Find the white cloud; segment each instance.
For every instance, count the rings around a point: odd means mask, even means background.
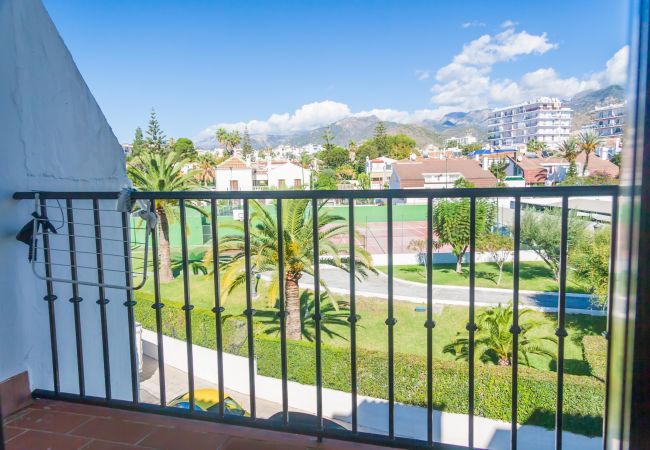
[[[272,114],[267,120],[252,120],[247,122],[225,123],[216,124],[202,131],[197,138],[198,141],[204,140],[214,135],[217,129],[222,127],[228,130],[237,130],[242,131],[246,126],[251,134],[284,134],[298,131],[316,128],[336,121],[351,115],[351,111],[346,104],[329,100],[319,102],[315,102],[303,105],[292,113]]]
[[[546,34],[532,35],[525,31],[517,32],[513,29],[507,29],[493,36],[486,34],[465,45],[460,53],[453,57],[452,62],[435,72],[435,83],[431,89],[433,107],[410,112],[386,108],[352,112],[347,104],[328,100],[306,104],[291,113],[273,114],[265,120],[252,120],[247,122],[223,123],[206,128],[195,138],[199,142],[212,138],[219,127],[242,130],[247,126],[250,134],[285,134],[317,128],[348,117],[361,117],[376,116],[381,120],[402,123],[416,123],[426,119],[438,120],[447,113],[487,108],[522,102],[541,96],[568,98],[583,90],[602,88],[612,84],[625,84],[629,52],[629,46],[622,47],[607,61],[603,70],[581,77],[563,77],[552,67],[540,68],[525,74],[517,80],[506,78],[495,78],[490,75],[494,64],[515,61],[519,56],[542,54],[558,47],[549,41]],[[415,71],[419,79],[427,79],[431,74],[427,71]]]
[[[512,28],[516,26],[519,23],[511,20],[506,20],[499,26],[502,28]]]
[[[611,84],[623,84],[626,78],[628,47],[623,47],[607,62],[604,70],[581,78],[575,77],[562,78],[552,67],[538,69],[525,74],[518,80],[506,78],[496,78],[491,75],[493,66],[497,64],[516,61],[519,57],[544,54],[558,47],[555,43],[550,42],[546,33],[536,35],[523,31],[516,32],[513,21],[506,21],[501,25],[508,28],[495,35],[486,34],[464,45],[462,51],[453,57],[451,62],[437,71],[435,75],[436,82],[431,89],[433,95],[431,100],[435,107],[432,111],[465,111],[517,103],[541,96],[551,96],[563,98],[569,98],[582,90],[602,88]]]
[[[486,24],[477,20],[472,20],[474,21],[470,21],[462,23],[461,26],[464,30],[465,29],[473,27],[484,27]]]
[[[429,70],[417,70],[416,69],[415,74],[418,80],[422,81],[428,79],[429,79],[431,74]]]

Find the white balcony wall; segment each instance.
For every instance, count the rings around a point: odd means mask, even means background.
[[[29,371],[32,388],[53,389],[51,359],[45,283],[35,277],[27,260],[27,247],[13,238],[30,217],[35,205],[32,201],[14,201],[11,197],[15,191],[47,190],[70,191],[90,190],[117,191],[126,181],[123,151],[40,0],[0,0],[0,128],[2,156],[0,167],[0,194],[2,198],[2,212],[0,216],[0,339],[0,381],[23,371]],[[127,319],[124,291],[108,291],[108,316],[113,397],[129,399],[130,388]],[[81,309],[87,394],[103,396],[104,392],[97,288],[81,288]],[[56,284],[54,293],[58,296],[55,306],[62,391],[77,393],[77,369],[70,285]],[[121,243],[111,246],[105,242],[104,251],[112,253],[121,253]],[[60,212],[51,205],[48,214],[53,219],[60,218]],[[77,217],[87,223],[92,217]]]

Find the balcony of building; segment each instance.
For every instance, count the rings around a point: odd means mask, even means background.
[[[304,191],[259,191],[232,183],[223,191],[133,192],[121,189],[128,183],[123,151],[39,0],[4,0],[0,7],[0,106],[3,143],[2,186],[0,300],[0,449],[250,449],[347,448],[642,449],[648,446],[650,304],[648,278],[650,186],[649,178],[650,138],[648,127],[630,128],[620,186]],[[595,230],[610,226],[605,308],[595,308],[589,295],[576,295],[568,287],[572,228],[577,217]],[[522,261],[530,253],[522,241],[523,218],[529,211],[552,210],[558,226],[556,290],[550,293],[523,289]],[[444,201],[459,205],[464,213],[451,236],[465,235],[465,255],[457,261],[466,269],[466,285],[439,287],[433,265],[451,251],[434,241],[434,208]],[[512,282],[508,286],[487,291],[479,283],[481,221],[494,210],[493,230],[511,239]],[[630,53],[635,76],[630,103],[637,124],[648,123],[647,85],[648,1],[634,3],[639,21]],[[511,302],[505,337],[510,354],[493,364],[479,359],[479,315]],[[548,360],[545,368],[526,367],[518,351],[524,343],[520,311],[550,315]],[[597,356],[601,370],[596,375],[580,354],[572,326],[576,314],[601,319],[591,334],[604,344]],[[419,239],[410,256],[423,284],[399,279],[397,264],[415,238]],[[434,358],[443,331],[464,337],[454,358]],[[227,302],[220,287],[229,280],[220,266],[234,267],[238,263],[236,301]],[[319,211],[334,200],[340,219],[321,228]],[[304,251],[302,279],[287,278],[288,261]],[[384,270],[369,282],[360,274],[368,254],[378,255],[372,264]],[[409,227],[400,215],[402,205],[415,203],[419,214]],[[332,296],[345,298],[339,309],[319,301],[329,293],[319,282],[328,281]],[[287,303],[286,281],[306,296],[303,303]],[[174,218],[171,235],[165,235],[161,210],[166,209]],[[189,210],[202,210],[197,229],[190,223]],[[446,307],[463,312],[452,321],[443,320]],[[288,243],[290,225],[304,241]],[[337,239],[320,242],[334,224]],[[260,265],[263,253],[274,246],[278,250]],[[287,211],[298,205],[304,209],[287,220]],[[332,346],[331,321],[341,340]],[[277,281],[278,289],[272,297],[267,286]],[[174,248],[162,264],[163,247]],[[324,267],[334,262],[341,267],[334,272]],[[513,111],[498,113],[512,121]],[[405,351],[418,345],[419,354]],[[262,241],[259,227],[269,233]]]

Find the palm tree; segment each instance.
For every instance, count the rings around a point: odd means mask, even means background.
[[[195,165],[196,177],[197,181],[201,183],[202,185],[207,186],[215,182],[215,177],[216,173],[215,169],[216,163],[215,159],[213,155],[209,153],[204,153],[199,156]]]
[[[312,163],[314,159],[313,155],[310,154],[306,152],[303,152],[300,156],[300,164],[302,171],[302,185],[306,186],[304,169],[307,167],[311,168]],[[310,182],[309,187],[312,188],[311,183],[311,179]]]
[[[578,143],[575,138],[571,137],[558,146],[560,151],[564,157],[570,164],[567,174],[567,178],[573,178],[577,177],[576,159],[580,152],[580,148],[578,147]]]
[[[299,281],[304,273],[313,274],[314,250],[312,239],[312,212],[311,201],[307,199],[291,199],[284,202],[282,222],[283,222],[285,309],[289,313],[286,319],[287,335],[290,339],[301,340],[301,305],[299,291]],[[250,228],[251,270],[257,273],[274,272],[267,291],[269,305],[276,306],[279,295],[278,260],[278,239],[276,214],[255,201],[251,201]],[[347,234],[347,225],[343,217],[333,214],[324,207],[325,201],[318,206],[318,229],[319,263],[337,267],[349,272],[349,257],[344,256],[348,251]],[[222,238],[220,244],[220,250],[232,257],[223,267],[222,285],[224,301],[235,288],[246,282],[244,225],[240,223],[233,225],[236,232]],[[376,272],[372,265],[370,256],[363,248],[356,246],[355,251],[355,270],[358,278],[364,278],[369,271]],[[333,297],[322,277],[320,283],[328,294],[331,302]],[[212,252],[207,252],[205,258],[206,263],[212,261]],[[338,303],[333,302],[334,309],[338,309]]]
[[[475,337],[475,354],[484,362],[494,362],[502,366],[512,365],[513,335],[510,330],[514,314],[512,304],[510,303],[506,306],[499,305],[486,310],[479,315],[477,319],[478,330]],[[544,346],[544,342],[557,343],[557,339],[551,336],[534,337],[527,334],[530,330],[541,325],[540,321],[522,321],[523,317],[533,311],[529,309],[519,310],[519,325],[521,330],[518,340],[518,359],[522,364],[530,366],[529,355],[537,355],[546,356],[555,359],[555,353]],[[467,335],[455,337],[453,342],[443,347],[443,352],[456,355],[456,359],[469,359],[469,340]]]
[[[579,146],[581,151],[585,153],[585,163],[583,167],[582,174],[584,177],[588,167],[590,155],[593,151],[594,152],[601,143],[601,139],[596,133],[592,132],[584,132],[586,133],[581,133],[580,138]]]
[[[328,298],[327,294],[321,294],[320,313],[322,317],[320,323],[321,331],[330,338],[338,338],[345,341],[347,337],[339,333],[334,326],[341,327],[349,325],[348,321],[349,313],[349,306],[347,302],[341,302],[337,303]],[[280,330],[278,314],[270,310],[257,312],[256,316],[259,316],[269,326],[263,331],[267,334],[278,334]],[[300,295],[301,309],[303,318],[312,317],[315,313],[315,301],[313,292],[304,290]],[[308,321],[306,320],[302,322],[302,337],[311,342],[315,340],[315,324],[313,320]]]
[[[184,171],[184,167],[188,164],[188,160],[175,152],[158,152],[144,151],[130,161],[127,170],[128,175],[136,189],[143,191],[150,191],[173,192],[190,190],[196,186],[194,170]],[[177,200],[157,200],[156,205],[156,212],[158,217],[159,235],[160,280],[164,282],[172,281],[173,277],[171,265],[171,256],[169,236],[169,224],[175,220],[177,215]],[[187,206],[199,210],[193,205],[188,203]]]

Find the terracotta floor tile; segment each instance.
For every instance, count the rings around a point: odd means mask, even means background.
[[[307,445],[301,445],[294,443],[289,444],[284,442],[257,440],[238,438],[231,438],[221,450],[303,450],[311,448]]]
[[[113,442],[94,440],[81,450],[143,450],[146,448],[135,445],[124,444],[120,444]]]
[[[149,434],[154,431],[155,427],[151,425],[131,422],[118,419],[108,418],[94,418],[70,432],[70,434],[91,438],[129,444],[136,444]]]
[[[26,432],[28,430],[11,426],[5,426],[3,430],[5,442],[6,442],[22,433]]]
[[[150,447],[162,450],[174,450],[184,448],[195,450],[215,450],[221,448],[227,439],[227,436],[214,433],[206,433],[183,431],[175,429],[163,428],[157,430],[138,444],[145,447]]]
[[[6,444],[6,450],[77,450],[88,443],[89,439],[80,437],[40,431],[29,430],[13,439]]]
[[[22,415],[15,420],[11,422],[12,426],[29,429],[54,432],[67,433],[85,422],[89,421],[93,417],[86,415],[74,414],[63,412],[58,412],[43,410],[31,410],[26,414]]]

